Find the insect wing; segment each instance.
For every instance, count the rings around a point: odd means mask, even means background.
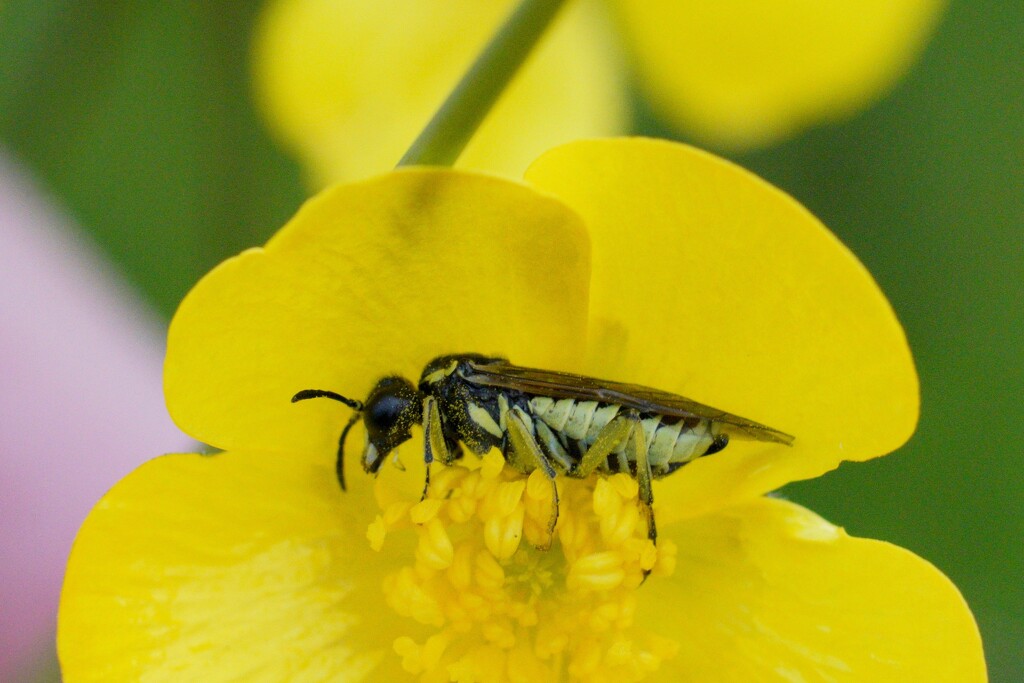
[[[644,412],[682,418],[701,418],[726,425],[730,434],[743,438],[791,445],[794,440],[793,436],[762,424],[700,403],[679,395],[640,385],[603,380],[569,373],[522,367],[505,362],[478,363],[469,361],[473,373],[465,377],[467,381],[480,385],[515,390],[534,395],[588,400],[625,406]]]

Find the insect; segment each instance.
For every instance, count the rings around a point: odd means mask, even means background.
[[[650,539],[656,542],[657,534],[653,513],[652,479],[664,477],[697,458],[718,452],[727,446],[730,436],[791,445],[795,437],[770,427],[654,388],[513,365],[504,359],[469,353],[436,357],[424,369],[417,387],[401,376],[383,377],[362,403],[328,390],[310,389],[297,392],[291,402],[324,397],[344,403],[355,411],[343,430],[339,442],[336,471],[341,488],[345,488],[343,465],[345,442],[350,429],[362,418],[367,436],[361,464],[366,472],[376,474],[391,451],[411,437],[411,428],[418,423],[424,430],[424,461],[426,465],[425,497],[429,488],[431,463],[436,460],[449,465],[462,457],[461,443],[478,455],[497,447],[509,465],[525,474],[540,469],[551,483],[553,502],[548,528],[550,539],[558,519],[557,475],[586,479],[592,472],[628,473],[639,482],[639,499]]]

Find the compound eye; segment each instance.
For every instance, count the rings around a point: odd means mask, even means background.
[[[417,392],[408,381],[399,377],[389,377],[380,381],[367,400],[364,416],[366,426],[371,438],[388,438],[397,433],[407,433],[418,414],[418,408],[416,404]]]
[[[395,427],[409,403],[406,398],[395,395],[382,395],[367,410],[365,418],[369,427],[375,431],[387,432]]]

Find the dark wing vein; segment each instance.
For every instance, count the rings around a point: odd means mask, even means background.
[[[710,420],[728,426],[727,432],[738,437],[792,445],[794,437],[788,434],[746,418],[717,409],[678,395],[645,386],[604,380],[568,373],[515,366],[506,362],[480,363],[469,361],[474,373],[465,377],[467,381],[480,385],[516,390],[529,394],[562,398],[569,398],[621,405],[644,412],[682,418],[692,417]]]

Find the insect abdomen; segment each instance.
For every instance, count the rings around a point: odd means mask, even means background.
[[[550,429],[560,444],[570,459],[576,462],[596,440],[602,429],[626,410],[623,406],[568,398],[533,397],[529,403],[532,415]],[[657,477],[666,475],[681,465],[705,454],[714,443],[717,430],[710,420],[695,418],[683,419],[648,413],[641,421],[653,475]],[[613,451],[612,456],[599,468],[605,471],[616,472],[624,471],[630,461],[624,456],[626,449],[624,443]]]

